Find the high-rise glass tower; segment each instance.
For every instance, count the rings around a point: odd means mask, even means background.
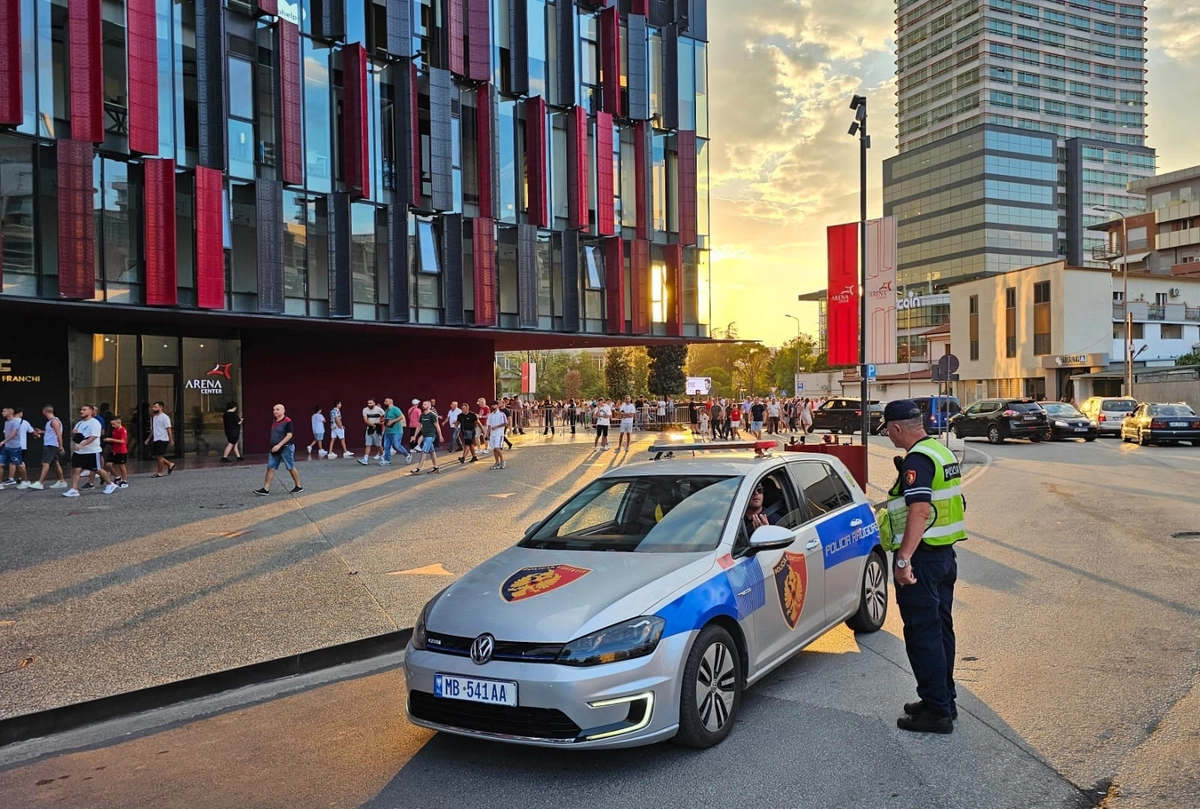
[[[1111,216],[1093,206],[1136,212],[1144,202],[1126,191],[1127,182],[1154,174],[1154,151],[1146,147],[1145,3],[1087,0],[897,0],[897,54],[899,154],[884,164],[884,214],[899,217],[899,284],[929,292],[961,278],[990,274],[1064,258],[1074,265],[1092,264],[1086,227]]]

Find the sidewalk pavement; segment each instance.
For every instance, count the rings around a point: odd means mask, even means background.
[[[490,454],[464,466],[442,455],[439,475],[410,476],[401,459],[390,468],[300,455],[297,465],[305,491],[293,497],[288,475],[278,475],[268,498],[251,494],[263,481],[264,464],[258,459],[236,464],[180,462],[174,475],[157,480],[144,473],[132,476],[130,488],[105,497],[98,488],[68,500],[57,490],[0,491],[0,719],[299,653],[411,626],[422,605],[457,576],[516,541],[527,527],[574,490],[614,466],[646,459],[645,449],[662,434],[638,434],[631,453],[593,452],[591,434],[574,435],[519,435],[505,471],[489,471]],[[871,501],[881,500],[894,474],[891,448],[872,440],[870,453]]]

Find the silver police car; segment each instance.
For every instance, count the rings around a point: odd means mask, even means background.
[[[743,690],[843,620],[855,631],[874,632],[884,624],[888,601],[887,562],[879,543],[876,519],[861,489],[838,459],[819,454],[785,453],[764,459],[745,454],[665,459],[619,467],[601,476],[528,531],[518,544],[478,566],[430,600],[418,618],[404,663],[408,692],[407,715],[414,724],[450,733],[545,747],[599,748],[641,745],[671,738],[687,746],[707,747],[721,742],[733,728]]]

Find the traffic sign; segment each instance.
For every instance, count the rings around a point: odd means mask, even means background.
[[[796,374],[794,376],[795,396],[802,396],[805,392],[805,383],[800,379],[800,375]]]
[[[866,378],[868,382],[872,382],[876,381],[877,377],[877,366],[873,364],[868,364],[866,367]]]

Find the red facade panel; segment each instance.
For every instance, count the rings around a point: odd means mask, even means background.
[[[159,149],[159,131],[156,7],[155,0],[126,0],[127,26],[128,122],[129,149],[133,152],[148,155],[157,154]]]
[[[90,142],[74,140],[58,140],[56,151],[57,164],[58,256],[59,296],[64,299],[85,300],[95,297],[95,221],[93,191],[93,170],[94,148]]]
[[[683,312],[683,262],[682,245],[678,244],[665,246],[664,253],[666,268],[666,279],[664,294],[666,305],[667,336],[682,336]]]
[[[448,30],[448,68],[453,74],[461,76],[465,75],[464,60],[464,0],[448,0],[447,26]]]
[[[101,0],[73,0],[68,7],[68,76],[72,138],[77,141],[104,142],[103,76]]]
[[[576,106],[568,112],[567,132],[568,166],[568,226],[572,229],[587,229],[589,222],[588,175],[588,117],[586,111],[580,106]]]
[[[466,34],[467,38],[466,65],[466,77],[473,81],[489,81],[491,72],[490,11],[490,0],[466,0]]]
[[[596,133],[597,209],[596,213],[598,232],[600,236],[611,236],[616,234],[615,222],[614,197],[613,118],[609,113],[600,112],[596,114]]]
[[[828,260],[827,313],[827,353],[829,366],[856,365],[859,361],[859,270],[858,265],[859,223],[850,223],[827,227]]]
[[[343,70],[344,80],[343,103],[344,175],[347,188],[352,197],[370,197],[370,174],[368,132],[367,55],[365,48],[361,44],[355,43],[343,47]]]
[[[634,160],[635,186],[634,193],[636,209],[636,234],[638,239],[646,240],[650,238],[650,217],[648,185],[649,176],[647,129],[648,123],[644,121],[634,123]]]
[[[548,201],[546,169],[547,153],[546,130],[546,102],[541,96],[528,99],[525,112],[527,183],[529,197],[527,201],[529,223],[543,227],[549,227]]]
[[[697,149],[696,132],[680,130],[677,134],[678,170],[679,240],[682,245],[694,246],[697,242],[698,233],[697,160]]]
[[[302,89],[299,26],[280,19],[276,31],[279,59],[280,132],[282,136],[278,147],[281,167],[281,179],[285,184],[300,185],[303,181],[304,159],[302,149],[302,122],[301,101]]]
[[[649,13],[648,4],[648,0],[631,0],[629,13],[644,16]]]
[[[474,310],[475,326],[497,326],[497,274],[494,220],[489,217],[480,217],[472,219],[473,245]]]
[[[479,209],[489,220],[493,212],[493,175],[492,118],[494,111],[494,101],[490,83],[476,88],[476,136],[477,152],[476,157]]]
[[[149,159],[144,162],[145,198],[146,304],[152,306],[175,306],[178,302],[177,269],[175,160],[171,159]]]
[[[199,166],[195,170],[195,217],[197,304],[201,309],[225,309],[225,261],[223,245],[223,178],[220,170]]]
[[[624,255],[624,241],[618,237],[604,240],[606,311],[606,334],[620,334],[625,332]]]
[[[604,110],[614,116],[621,116],[620,49],[620,23],[619,10],[615,5],[603,10],[600,15],[601,62],[602,74],[601,80],[602,90],[602,101]]]
[[[262,14],[274,16],[278,16],[278,0],[258,0],[257,7]]]
[[[22,121],[22,73],[21,69],[20,14],[21,4],[20,0],[0,0],[0,125],[19,125]]]
[[[648,334],[652,330],[650,325],[652,300],[650,245],[649,240],[637,239],[632,242],[631,268],[630,277],[632,334]]]

